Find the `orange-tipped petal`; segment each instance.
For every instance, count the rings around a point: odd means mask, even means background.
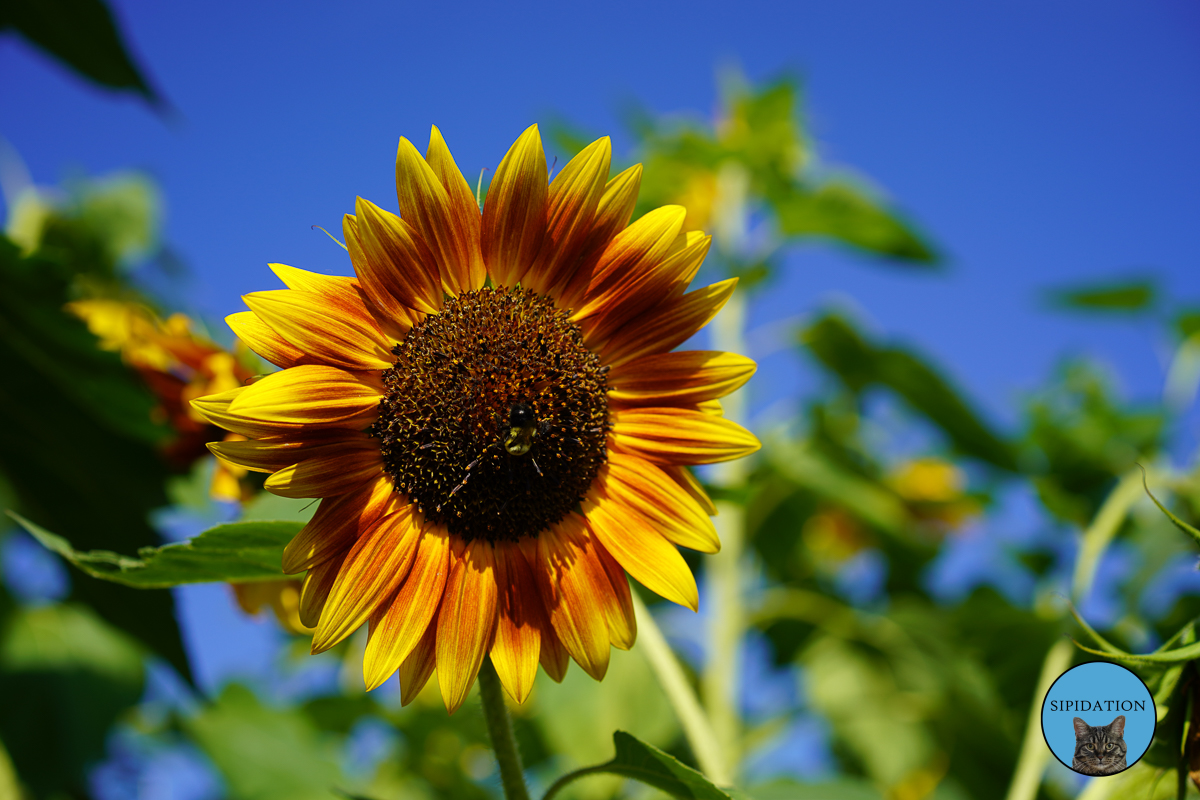
[[[480,250],[480,237],[481,215],[479,205],[473,192],[456,164],[440,131],[436,126],[432,126],[426,161],[447,192],[455,228],[463,238],[466,249],[468,283],[471,290],[483,287],[487,276]]]
[[[365,309],[334,305],[328,295],[287,289],[251,293],[243,296],[244,302],[271,328],[288,342],[309,356],[314,362],[355,370],[380,370],[390,368],[395,361],[390,352],[392,345],[376,326],[373,318]]]
[[[485,199],[482,226],[482,253],[489,272],[498,286],[511,286],[517,284],[532,265],[542,245],[546,230],[547,168],[537,124],[526,129],[510,149],[498,167]]]
[[[666,599],[694,610],[698,610],[698,592],[694,577],[686,563],[672,544],[657,532],[650,521],[619,503],[612,501],[598,484],[594,485],[582,504],[589,526],[604,547],[629,574],[645,586]]]
[[[302,625],[314,629],[318,624],[330,592],[336,580],[344,560],[344,555],[339,555],[310,568],[303,579],[299,615]]]
[[[437,650],[438,681],[447,710],[452,714],[464,702],[474,682],[485,655],[491,646],[497,619],[497,589],[492,545],[480,539],[469,544],[451,539],[450,571],[437,621]]]
[[[388,601],[408,573],[423,522],[415,515],[413,506],[407,504],[381,520],[351,548],[332,588],[312,642],[313,654],[329,649],[347,637],[363,624],[380,604]]]
[[[587,282],[577,291],[578,306],[571,318],[577,322],[617,304],[630,305],[638,301],[643,308],[655,302],[664,295],[676,278],[675,273],[662,268],[666,257],[680,236],[686,209],[672,205],[652,210],[615,236],[600,258],[593,273],[587,276]],[[577,303],[563,300],[570,307]],[[576,279],[584,277],[577,273]]]
[[[669,475],[690,495],[695,499],[709,516],[716,516],[718,512],[715,505],[699,481],[688,467],[680,465],[666,464],[658,466]]]
[[[646,406],[665,405],[679,406],[690,405],[724,396],[741,387],[757,370],[753,360],[737,354],[717,351],[681,351],[649,355],[625,363],[611,370],[608,376],[609,398],[621,404]]]
[[[651,309],[640,319],[614,333],[612,337],[599,348],[601,359],[614,368],[626,362],[645,355],[668,352],[689,338],[711,321],[729,299],[738,281],[735,277],[666,301]]]
[[[538,266],[527,273],[524,282],[539,293],[548,293],[552,288],[566,284],[574,272],[591,233],[596,211],[606,183],[611,159],[611,142],[607,136],[589,145],[565,165],[549,186],[547,202],[547,232],[538,259]]]
[[[224,412],[229,418],[242,420],[251,431],[228,428],[236,432],[258,438],[265,434],[259,432],[262,426],[268,426],[268,433],[281,434],[302,430],[304,426],[361,430],[371,425],[377,417],[379,404],[383,392],[379,374],[349,372],[326,365],[302,365],[269,375],[242,390],[232,398]],[[193,403],[204,413],[206,397]]]
[[[533,573],[518,545],[503,542],[496,545],[496,574],[499,593],[499,613],[495,639],[490,655],[502,684],[512,699],[518,703],[523,703],[531,690],[539,662],[542,629],[546,627],[545,611],[540,598]]]
[[[409,224],[397,216],[360,197],[356,199],[356,224],[347,227],[356,227],[364,258],[363,264],[355,266],[364,290],[377,306],[402,314],[402,308],[411,308],[423,313],[434,313],[442,308],[443,295],[434,257],[425,243]]]
[[[725,461],[744,456],[757,451],[762,446],[755,436],[743,427],[722,417],[702,411],[683,408],[662,407],[650,409],[614,409],[609,412],[612,423],[611,441],[615,448],[638,455],[652,462],[676,464],[704,464]]]
[[[336,555],[345,553],[385,515],[394,511],[407,502],[407,497],[396,492],[391,478],[381,474],[372,482],[345,494],[322,500],[314,516],[284,549],[282,566],[285,573],[294,573],[309,569]]]
[[[607,464],[603,467],[596,479],[602,482],[609,497],[627,506],[652,522],[656,529],[672,543],[710,554],[720,551],[720,543],[716,530],[710,518],[694,499],[657,466],[641,458],[613,450],[609,452]]]
[[[264,488],[276,495],[292,498],[320,498],[336,496],[352,491],[370,482],[383,472],[383,463],[378,441],[364,435],[360,441],[340,446],[336,452],[311,457],[275,472],[265,481]]]
[[[390,604],[380,607],[371,618],[371,632],[364,657],[364,679],[368,690],[372,690],[386,681],[413,652],[431,626],[446,584],[449,568],[449,535],[443,525],[425,525],[412,566],[407,577]]]
[[[470,270],[470,244],[465,240],[468,232],[458,229],[450,197],[438,176],[407,138],[400,138],[397,154],[396,178],[399,206],[402,218],[417,231],[430,249],[438,266],[442,287],[448,293],[456,295],[471,289]]]
[[[325,431],[313,431],[302,438],[273,436],[255,440],[236,439],[207,443],[208,449],[224,462],[253,471],[271,473],[309,458],[328,455],[338,452],[345,444],[371,440],[364,433],[350,430],[329,430]]]
[[[284,369],[304,363],[316,363],[313,359],[297,347],[287,341],[264,322],[251,310],[228,315],[224,320],[238,338],[251,350],[271,363]]]
[[[563,520],[540,533],[537,539],[537,561],[533,567],[541,597],[559,639],[577,663],[594,679],[601,680],[606,673],[609,661],[609,634],[605,611],[612,589],[606,573],[596,553],[595,543],[583,520],[571,512]]]
[[[402,706],[406,706],[417,697],[428,681],[434,670],[436,663],[436,642],[437,626],[436,621],[429,625],[415,648],[399,667],[399,678]]]

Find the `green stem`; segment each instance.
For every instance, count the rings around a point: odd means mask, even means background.
[[[639,634],[639,644],[674,710],[701,770],[717,785],[726,786],[733,782],[714,731],[684,673],[657,625],[638,595],[635,591],[632,595]]]
[[[503,692],[498,676],[490,660],[485,658],[479,674],[480,694],[487,729],[499,767],[503,789],[506,800],[529,800],[529,795],[525,784],[523,770]]]
[[[551,785],[544,795],[542,800],[551,800],[560,790],[573,781],[591,774],[603,774],[607,772],[607,765],[598,765],[584,768],[573,771],[562,776]]]

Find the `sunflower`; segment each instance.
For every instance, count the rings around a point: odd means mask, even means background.
[[[719,398],[741,386],[754,372],[755,363],[739,355],[706,351],[671,352],[712,319],[734,291],[736,278],[687,293],[712,238],[683,228],[685,209],[668,205],[630,223],[641,179],[640,164],[609,178],[611,147],[607,137],[590,144],[550,182],[538,129],[531,125],[512,146],[494,174],[482,210],[435,126],[425,158],[403,137],[396,158],[400,217],[360,198],[342,228],[356,277],[332,277],[272,264],[287,289],[246,294],[247,310],[226,319],[245,345],[283,369],[246,386],[193,401],[209,420],[249,439],[209,445],[222,460],[269,474],[265,487],[285,497],[322,498],[314,517],[283,552],[284,572],[305,573],[299,619],[316,630],[311,650],[322,652],[369,624],[363,676],[370,690],[398,671],[403,701],[411,701],[435,671],[448,711],[459,708],[489,654],[508,695],[523,703],[539,666],[560,682],[572,658],[597,681],[606,674],[611,646],[629,649],[637,630],[626,573],[668,600],[697,609],[697,583],[675,545],[710,553],[719,550],[711,502],[686,466],[729,460],[758,450],[756,437],[722,416]]]

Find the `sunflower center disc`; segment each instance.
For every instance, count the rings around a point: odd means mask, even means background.
[[[581,330],[550,299],[525,289],[485,288],[448,300],[442,312],[425,317],[394,350],[396,365],[383,373],[386,394],[371,434],[379,439],[385,467],[398,489],[409,494],[426,516],[466,539],[509,540],[535,535],[561,519],[584,496],[605,460],[607,427],[606,373],[597,356],[585,347]]]

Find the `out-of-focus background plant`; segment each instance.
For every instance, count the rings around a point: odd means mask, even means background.
[[[741,277],[740,290],[711,331],[713,347],[765,357],[759,379],[725,402],[725,414],[752,426],[765,444],[758,457],[699,474],[715,500],[722,553],[688,561],[701,577],[701,614],[652,606],[670,652],[643,638],[598,684],[572,669],[560,685],[540,675],[530,702],[511,711],[531,787],[544,792],[562,772],[610,760],[618,729],[754,799],[921,800],[1137,797],[1193,796],[1187,731],[1195,690],[1193,621],[1200,613],[1196,520],[1200,513],[1195,403],[1200,371],[1200,283],[1165,295],[1152,277],[1123,279],[1098,263],[1093,283],[1050,287],[1028,302],[1113,325],[1151,326],[1161,351],[1163,389],[1147,402],[1128,402],[1101,361],[1072,356],[1011,402],[1001,421],[958,384],[956,369],[881,331],[862,306],[791,297],[784,318],[759,319],[804,247],[845,247],[881,281],[936,281],[948,267],[940,231],[918,225],[862,175],[826,165],[806,122],[796,79],[749,80],[732,67],[721,72],[715,110],[676,117],[629,105],[621,159],[645,164],[640,211],[670,202],[688,207],[687,227],[715,234],[703,278]],[[187,400],[236,386],[269,369],[215,322],[195,313],[182,260],[165,241],[162,191],[148,174],[75,175],[53,188],[33,184],[16,149],[0,141],[7,219],[0,260],[0,503],[15,514],[0,534],[0,798],[499,798],[499,781],[479,710],[470,704],[451,717],[429,691],[402,708],[394,682],[369,695],[361,690],[362,637],[312,658],[297,612],[297,582],[279,574],[279,550],[314,508],[262,492],[262,477],[215,462],[204,446],[227,435],[191,413]],[[1161,721],[1146,759],[1120,778],[1087,781],[1055,763],[1037,728],[1036,705],[1053,679],[1073,663],[1096,658],[1084,646],[1131,665],[1154,691]],[[90,82],[140,98],[168,126],[179,124],[169,100],[131,57],[108,10],[96,0],[9,3],[0,13],[4,42],[18,35]],[[661,767],[656,789],[612,774],[571,782],[558,797],[724,796]],[[563,117],[547,128],[561,163],[601,131]],[[657,680],[675,664],[703,714],[698,725]],[[214,682],[195,668],[225,641],[226,676]],[[232,611],[260,619],[257,639],[238,640],[239,624]],[[781,390],[784,369],[804,372],[803,392]],[[181,584],[209,584],[203,595],[166,589]],[[420,80],[437,84],[436,64]]]

